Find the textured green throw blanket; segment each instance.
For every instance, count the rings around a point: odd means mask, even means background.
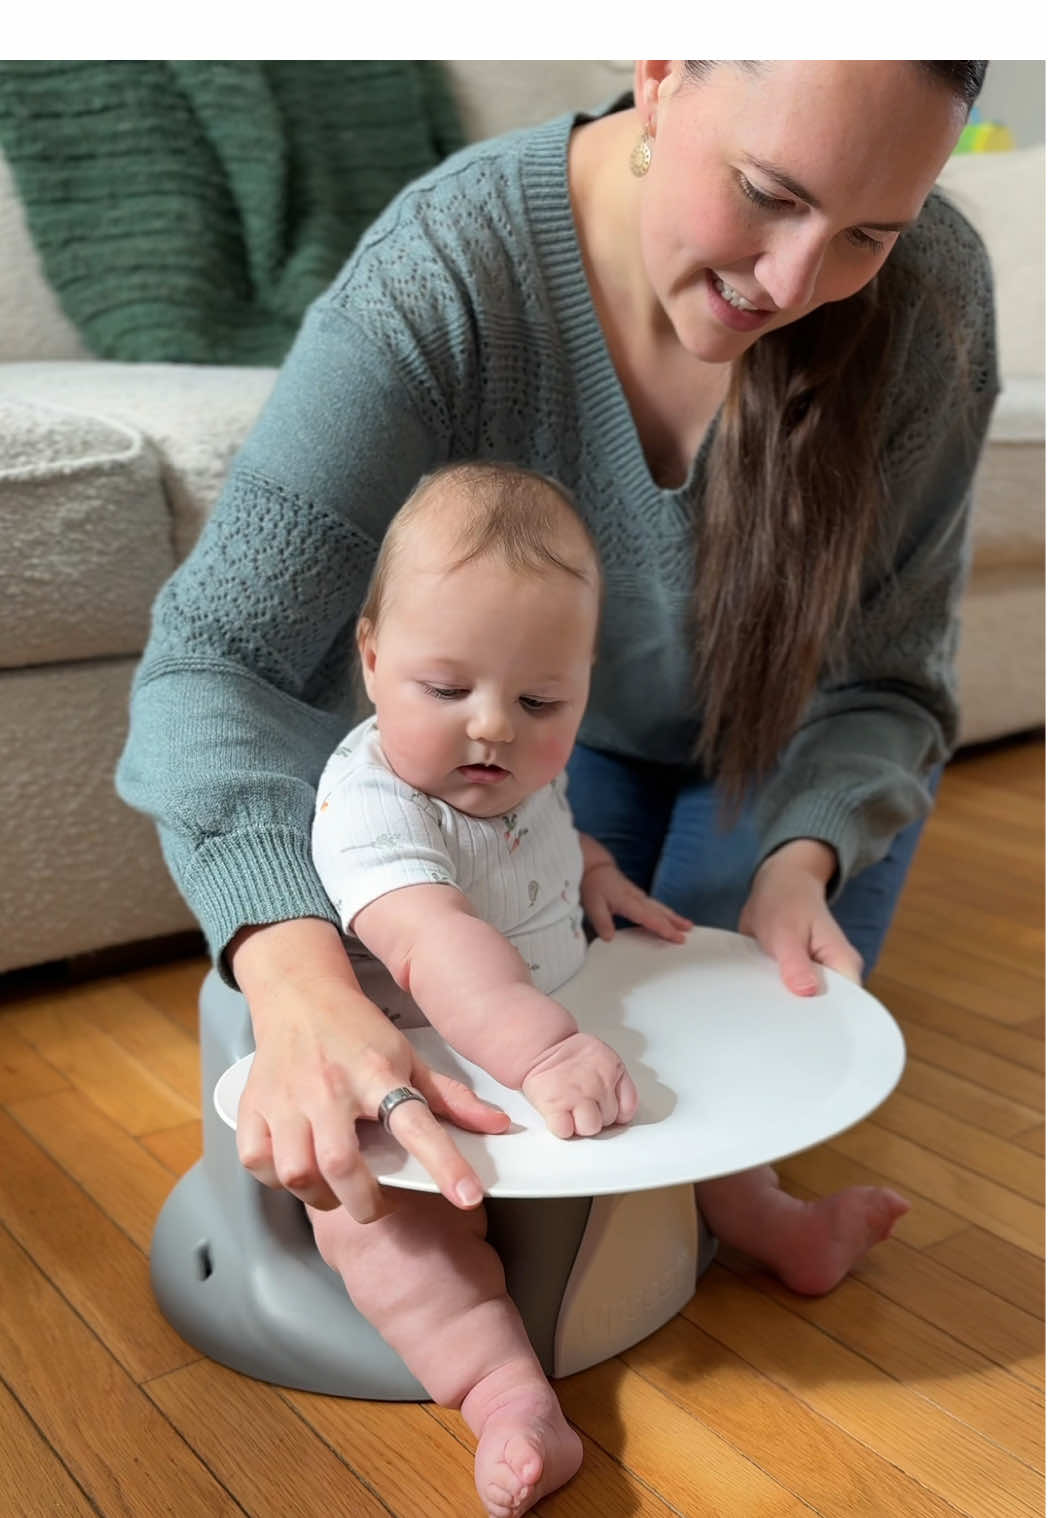
[[[96,355],[113,359],[208,363],[277,364],[285,354],[307,304],[330,282],[362,232],[400,187],[462,144],[462,133],[442,69],[436,63],[353,61],[84,61],[0,63],[0,142],[14,172],[36,248],[65,310]]]

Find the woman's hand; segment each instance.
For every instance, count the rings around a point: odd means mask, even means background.
[[[777,961],[783,983],[797,995],[814,995],[820,988],[814,964],[833,969],[857,983],[861,980],[862,960],[833,918],[826,901],[826,886],[837,868],[835,852],[828,846],[815,840],[799,839],[784,845],[765,860],[756,873],[750,894],[739,918],[739,931],[754,936],[762,948]]]
[[[306,919],[242,930],[230,948],[230,965],[250,1006],[257,1049],[239,1107],[236,1143],[242,1164],[264,1185],[288,1190],[306,1204],[329,1211],[342,1204],[359,1223],[375,1220],[387,1210],[379,1186],[361,1156],[356,1128],[357,1119],[376,1119],[381,1099],[393,1088],[411,1083],[423,1092],[429,1103],[403,1102],[389,1119],[391,1132],[431,1175],[446,1198],[461,1209],[478,1205],[482,1198],[481,1182],[436,1118],[440,1115],[471,1131],[497,1133],[508,1127],[509,1117],[458,1082],[436,1072],[420,1060],[411,1044],[359,990],[337,930],[321,919]]]
[[[584,865],[580,893],[582,907],[594,930],[601,939],[610,941],[615,934],[614,916],[623,917],[670,941],[682,943],[693,924],[689,920],[649,896],[626,877],[619,869],[612,855],[593,838],[580,834]]]

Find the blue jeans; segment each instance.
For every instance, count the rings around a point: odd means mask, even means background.
[[[700,924],[735,931],[757,861],[757,837],[749,807],[725,831],[718,817],[718,797],[712,784],[696,779],[694,770],[619,757],[577,744],[568,767],[569,797],[576,825],[608,848],[624,873],[651,895]],[[923,827],[923,818],[898,833],[884,859],[852,878],[830,909],[847,938],[863,957],[865,977],[876,964]],[[941,770],[933,778],[932,789],[937,788]]]

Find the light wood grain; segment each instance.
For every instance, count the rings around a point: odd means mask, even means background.
[[[0,1490],[3,1494],[5,1518],[90,1518],[96,1510],[83,1494],[58,1457],[39,1433],[28,1416],[4,1385],[0,1381]]]
[[[559,1383],[558,1392],[571,1421],[643,1482],[656,1489],[676,1511],[728,1518],[744,1513],[755,1518],[801,1518],[809,1506],[673,1398],[652,1399],[649,1383],[621,1361],[613,1361]]]
[[[958,1341],[918,1311],[912,1311],[892,1300],[883,1289],[883,1279],[875,1276],[877,1290],[855,1275],[824,1298],[805,1298],[789,1292],[765,1272],[732,1264],[738,1276],[898,1381],[907,1384],[1035,1469],[1043,1469],[1044,1400],[1042,1390],[1030,1386],[1040,1378],[1038,1337],[1031,1333],[1025,1358],[990,1323],[983,1332],[994,1353],[992,1358]],[[995,1304],[986,1299],[991,1313]]]
[[[8,1111],[28,1134],[69,1174],[130,1237],[146,1253],[156,1218],[171,1188],[171,1174],[126,1131],[75,1090],[8,1105]]]
[[[910,1054],[899,1088],[901,1092],[959,1120],[973,1129],[986,1131],[1022,1144],[1022,1138],[1040,1119],[1036,1110],[917,1058]],[[883,1108],[878,1115],[883,1119]]]
[[[201,1361],[185,1369],[149,1382],[145,1390],[190,1446],[198,1451],[207,1465],[248,1513],[279,1512],[287,1518],[311,1518],[322,1513],[328,1518],[385,1518],[386,1510],[364,1483],[296,1412],[291,1404],[273,1389],[211,1362]]]
[[[78,1090],[125,1131],[133,1135],[188,1120],[195,1112],[195,1102],[182,1098],[138,1059],[131,1056],[112,1038],[98,1030],[89,1019],[93,993],[86,992],[86,1006],[70,996],[39,999],[30,1010],[8,1012],[15,1030]]]
[[[900,1383],[787,1308],[734,1282],[728,1273],[715,1264],[704,1287],[684,1310],[684,1316],[803,1402],[963,1512],[975,1511],[989,1518],[1010,1518],[1042,1511],[1044,1488],[1035,1471],[938,1406],[915,1386]]]
[[[19,1035],[11,1019],[0,1013],[0,1103],[67,1089],[70,1083],[59,1070],[45,1060]]]
[[[51,1281],[132,1377],[138,1381],[185,1364],[199,1357],[159,1315],[149,1282],[147,1257],[62,1167],[42,1151],[7,1114],[0,1112],[0,1149],[5,1159],[0,1168],[0,1219],[43,1274]]]
[[[127,1518],[167,1518],[176,1511],[180,1518],[231,1518],[240,1510],[195,1454],[7,1233],[0,1228],[0,1360],[8,1387],[87,1496],[106,1514]]]
[[[1033,1153],[1045,1157],[1045,1125],[1041,1123],[1030,1130],[1019,1135],[1016,1140],[1017,1144]]]
[[[199,1049],[196,1033],[187,1032],[135,990],[117,982],[109,981],[85,994],[84,1012],[91,1026],[108,1036],[126,1053],[181,1096],[191,1111],[199,1104],[201,1085]]]
[[[1015,1064],[1025,1071],[1045,1073],[1043,1028],[1039,1039],[1019,1029],[1003,1026],[996,1021],[973,1013],[932,993],[921,992],[911,984],[896,981],[882,966],[871,979],[870,988],[885,1004],[896,1018],[906,1026],[938,1033],[967,1050],[989,1055],[1005,1065]],[[1032,1087],[1043,1098],[1043,1084]]]
[[[882,1518],[887,1512],[898,1518],[949,1518],[956,1510],[833,1422],[808,1406],[692,1322],[678,1317],[622,1358],[660,1393],[672,1398],[790,1490],[801,1491],[817,1511],[859,1518]]]
[[[139,1135],[139,1143],[175,1176],[181,1176],[201,1157],[203,1140],[201,1123],[198,1118],[190,1122],[153,1133]]]
[[[932,1107],[902,1092],[897,1092],[876,1112],[876,1125],[912,1142],[932,1153],[955,1162],[978,1175],[991,1180],[1034,1201],[1044,1201],[1044,1169],[1035,1157],[1018,1146],[958,1118],[946,1111]]]
[[[958,1275],[979,1285],[999,1300],[1007,1301],[1029,1315],[1043,1319],[1045,1315],[1045,1269],[1042,1261],[980,1228],[973,1227],[929,1247],[924,1254],[926,1259],[942,1262]],[[865,1263],[863,1270],[871,1268],[872,1261]]]

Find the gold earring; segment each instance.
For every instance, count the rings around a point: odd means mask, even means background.
[[[629,160],[630,169],[634,176],[643,177],[649,170],[652,159],[652,149],[653,135],[650,129],[650,122],[645,122],[639,139],[632,149]]]

